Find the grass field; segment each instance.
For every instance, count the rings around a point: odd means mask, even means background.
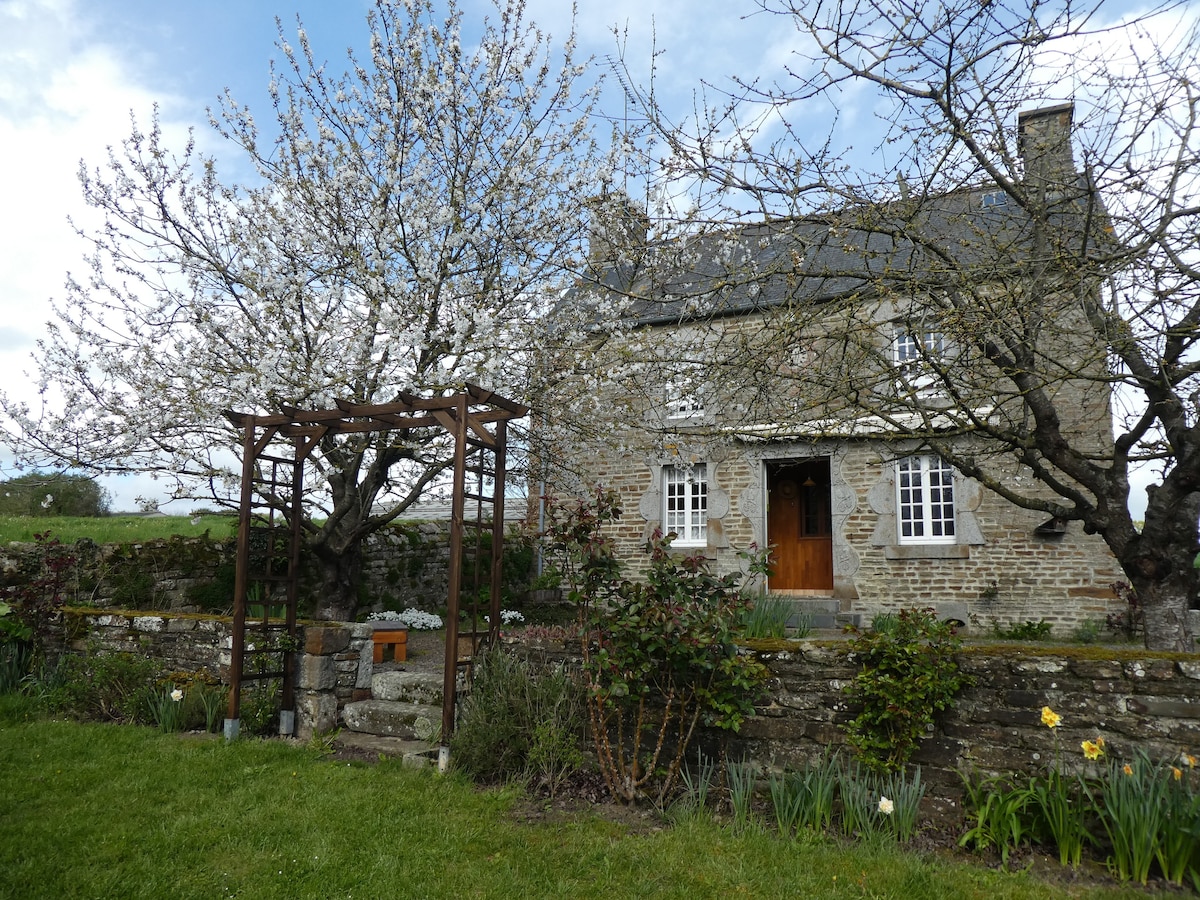
[[[371,898],[514,897],[527,898],[860,898],[926,900],[1151,896],[1133,889],[1046,885],[1031,877],[899,851],[895,846],[844,845],[814,836],[788,841],[763,828],[734,829],[704,818],[670,826],[651,817],[636,829],[593,815],[552,816],[538,823],[513,813],[523,802],[517,789],[481,791],[463,779],[389,763],[367,766],[324,758],[317,750],[277,741],[221,741],[130,726],[88,725],[32,718],[25,698],[0,696],[0,897],[8,898]]]
[[[47,532],[64,543],[73,543],[82,538],[88,538],[102,544],[150,540],[169,537],[173,535],[198,536],[207,531],[213,538],[224,538],[236,535],[237,516],[212,515],[199,517],[199,521],[189,516],[144,517],[140,516],[111,516],[95,518],[79,517],[32,517],[0,516],[0,542],[31,542],[35,533]]]

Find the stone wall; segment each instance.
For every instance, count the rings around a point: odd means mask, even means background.
[[[960,665],[973,679],[912,758],[941,793],[953,795],[962,783],[958,771],[973,770],[988,774],[1035,771],[1053,760],[1057,752],[1072,769],[1084,765],[1079,742],[1103,737],[1110,755],[1127,758],[1140,748],[1156,758],[1175,759],[1200,752],[1200,657],[1148,653],[1144,650],[1098,647],[968,646],[959,654]],[[839,643],[807,641],[790,650],[758,654],[773,672],[769,697],[731,742],[730,753],[755,759],[768,769],[794,768],[832,748],[846,746],[842,725],[854,717],[843,690],[856,671]],[[1053,731],[1040,722],[1043,705],[1062,715],[1062,724]]]
[[[1200,656],[1151,654],[1137,648],[997,646],[966,646],[958,656],[961,667],[974,678],[919,746],[911,762],[920,766],[936,806],[951,807],[962,798],[962,771],[988,775],[1032,773],[1055,761],[1057,753],[1070,771],[1085,768],[1080,742],[1103,736],[1109,756],[1125,758],[1142,749],[1156,759],[1180,760],[1182,754],[1200,755]],[[756,654],[772,673],[767,692],[736,736],[710,729],[700,731],[697,740],[707,755],[728,754],[731,759],[753,761],[762,772],[796,770],[832,751],[852,754],[842,727],[856,715],[844,692],[857,669],[847,660],[844,641],[787,641],[788,650],[744,650]],[[560,646],[551,650],[543,645],[529,651],[536,657],[560,663],[578,656]],[[1052,731],[1040,721],[1043,705],[1062,715],[1061,725]]]
[[[180,538],[102,545],[85,539],[62,548],[77,560],[67,590],[67,604],[130,609],[164,610],[180,613],[227,613],[231,610],[235,559],[234,539]],[[449,545],[448,521],[399,523],[367,538],[365,543],[362,586],[363,612],[412,607],[432,611],[447,605]],[[20,583],[35,563],[37,551],[35,544],[13,543],[0,548],[0,587]]]
[[[1155,757],[1178,759],[1182,753],[1200,754],[1200,656],[1150,654],[1137,648],[1004,646],[966,646],[959,655],[960,664],[974,679],[919,748],[913,761],[923,766],[923,775],[943,796],[954,796],[960,786],[959,770],[977,770],[984,773],[1031,772],[1050,762],[1058,751],[1071,766],[1083,765],[1079,742],[1103,736],[1111,754],[1122,758],[1141,748]],[[846,747],[842,727],[854,714],[843,691],[856,669],[846,658],[844,642],[807,640],[782,643],[784,649],[752,650],[773,672],[768,694],[726,748],[733,758],[750,758],[769,770],[796,768],[833,748]],[[204,671],[227,681],[231,642],[229,619],[188,615],[121,613],[72,609],[64,615],[64,648],[71,653],[94,649],[140,653],[156,658],[167,670]],[[348,623],[309,624],[302,627],[297,684],[297,735],[303,738],[337,728],[339,710],[348,702],[369,696],[372,662],[371,626]],[[1040,721],[1042,706],[1049,706],[1064,717],[1053,732]],[[709,732],[700,739],[715,749],[722,736]],[[562,648],[536,651],[562,659]]]
[[[401,609],[409,607],[431,610],[445,605],[448,592],[449,548],[449,521],[430,521],[426,522],[401,523],[367,538],[364,547],[363,581],[365,597],[369,598],[368,608],[376,609]]]
[[[232,621],[226,617],[207,617],[193,614],[121,612],[73,608],[63,612],[61,641],[52,649],[57,652],[133,652],[157,660],[165,671],[204,672],[228,684],[232,644]],[[334,730],[338,725],[338,712],[346,703],[369,695],[372,670],[372,626],[358,623],[312,623],[299,626],[302,651],[297,658],[296,709],[296,735],[303,739]]]

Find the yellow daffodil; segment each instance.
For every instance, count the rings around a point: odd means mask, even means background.
[[[1181,756],[1181,762],[1191,768],[1195,768],[1198,759],[1193,755],[1184,753]]]
[[[1041,714],[1041,722],[1048,727],[1052,729],[1058,726],[1061,722],[1061,716],[1053,711],[1049,706],[1043,706]]]
[[[1182,771],[1180,768],[1172,766],[1172,771],[1174,779],[1177,781],[1181,780],[1182,776]]]
[[[1122,772],[1127,776],[1132,776],[1133,772],[1132,766],[1128,763],[1123,766]]]
[[[1098,760],[1103,754],[1103,739],[1098,737],[1095,741],[1084,740],[1081,744],[1082,749],[1085,756],[1088,760]]]

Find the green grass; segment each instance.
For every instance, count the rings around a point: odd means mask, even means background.
[[[1047,887],[1032,878],[903,852],[888,846],[844,846],[814,837],[786,841],[753,826],[736,831],[703,818],[637,832],[593,815],[532,825],[509,814],[519,798],[515,790],[480,791],[461,778],[385,763],[375,766],[349,765],[284,742],[204,740],[130,726],[88,725],[31,718],[22,698],[0,698],[0,898],[208,898],[238,896],[260,898],[410,897],[697,898],[722,897],[973,898],[1146,897],[1144,891]]]
[[[0,542],[32,542],[34,534],[49,531],[51,535],[64,543],[73,543],[82,538],[88,538],[102,544],[150,540],[169,537],[173,535],[200,536],[207,530],[213,538],[224,538],[236,535],[237,516],[202,516],[196,524],[189,516],[144,517],[136,516],[76,517],[44,517],[0,516]]]

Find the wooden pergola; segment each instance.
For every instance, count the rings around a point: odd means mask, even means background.
[[[425,398],[401,393],[397,402],[366,405],[338,400],[334,409],[302,410],[284,405],[279,414],[259,415],[228,411],[226,415],[243,433],[242,477],[236,567],[228,713],[225,723],[225,738],[232,740],[240,731],[241,689],[245,682],[276,678],[282,681],[280,734],[294,734],[300,553],[302,545],[303,483],[304,464],[322,440],[330,436],[441,427],[454,438],[453,476],[442,734],[443,745],[453,730],[458,668],[469,664],[478,651],[499,637],[507,422],[526,416],[528,408],[470,383],[461,393]],[[473,530],[477,553],[490,546],[488,628],[480,630],[477,591],[469,632],[459,631],[465,539],[467,530]],[[290,454],[277,448],[285,441],[291,444]]]

